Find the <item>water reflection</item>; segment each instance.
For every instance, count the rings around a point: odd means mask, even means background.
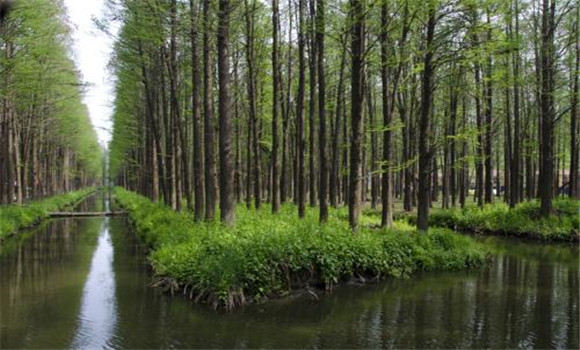
[[[61,348],[69,346],[83,348],[109,347],[116,348],[467,348],[579,348],[578,246],[544,245],[493,238],[484,241],[496,252],[488,268],[476,271],[423,274],[407,280],[392,280],[377,285],[344,287],[316,302],[304,297],[280,299],[230,312],[215,312],[203,306],[194,305],[178,296],[172,298],[149,286],[151,276],[145,248],[139,244],[126,220],[122,218],[102,219],[54,220],[24,241],[17,240],[0,249],[0,348]],[[107,202],[94,202],[105,207]]]
[[[40,228],[35,234],[25,233],[3,243],[0,255],[0,348],[62,348],[68,346],[72,338],[80,305],[83,287],[89,269],[92,253],[95,248],[101,222],[99,219],[57,219]]]
[[[113,270],[113,248],[109,231],[109,218],[104,218],[98,240],[98,245],[93,255],[89,274],[83,290],[82,305],[79,317],[79,325],[71,346],[74,348],[102,348],[107,347],[108,341],[112,337],[116,320],[115,278]]]
[[[488,268],[478,271],[438,273],[430,273],[407,280],[395,280],[372,286],[352,286],[343,288],[317,302],[304,298],[284,299],[247,307],[231,313],[216,313],[202,306],[196,306],[182,299],[160,295],[158,290],[145,287],[150,279],[143,250],[119,220],[111,224],[115,251],[119,313],[117,334],[113,342],[118,347],[141,348],[199,348],[214,347],[237,348],[538,348],[578,348],[578,248],[573,246],[543,245],[492,238],[485,242],[497,252]]]

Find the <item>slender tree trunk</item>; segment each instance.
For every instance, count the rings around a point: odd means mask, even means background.
[[[242,127],[241,115],[239,111],[239,106],[240,104],[238,94],[234,94],[234,105],[236,144],[236,155],[235,180],[234,178],[235,185],[236,199],[236,203],[241,203],[243,194],[243,180],[242,149],[241,139],[242,137],[241,131]],[[239,60],[239,56],[240,55],[236,54],[234,64],[233,72],[234,76],[234,86],[239,86],[238,71]]]
[[[202,137],[201,132],[202,127],[201,114],[201,74],[199,66],[199,58],[198,21],[199,23],[198,12],[194,0],[190,0],[191,22],[191,45],[192,83],[193,133],[193,157],[194,179],[194,196],[195,200],[194,207],[194,217],[196,221],[202,220],[204,216],[204,206],[205,202],[204,191],[204,166],[203,161],[204,157]]]
[[[509,205],[513,208],[518,203],[521,196],[520,191],[520,161],[521,157],[520,152],[520,136],[521,138],[520,125],[520,73],[519,22],[519,0],[514,0],[515,32],[515,39],[518,43],[518,47],[513,56],[513,67],[514,107],[513,111],[514,117],[514,126],[512,154],[512,158],[510,162],[511,167],[510,170],[511,174],[510,181],[510,198]]]
[[[159,67],[157,67],[160,78],[160,84],[161,88],[159,93],[161,113],[163,117],[163,121],[165,140],[165,156],[166,160],[165,164],[166,168],[165,172],[168,191],[168,196],[165,200],[166,204],[176,211],[177,208],[176,185],[174,156],[173,127],[173,120],[169,111],[169,105],[167,101],[166,84],[165,77],[166,73],[164,68],[166,60],[165,48],[163,45],[160,49],[160,58]]]
[[[304,127],[304,123],[305,67],[304,41],[305,31],[304,25],[305,15],[305,0],[299,0],[299,18],[298,41],[299,76],[298,94],[296,104],[297,126],[297,168],[297,187],[298,209],[298,214],[299,218],[304,218],[305,214],[305,194],[306,196],[304,154],[305,150]]]
[[[431,187],[430,202],[430,206],[432,206],[432,202],[437,202],[439,198],[439,170],[438,155],[436,150],[433,150],[433,155],[431,159],[432,167]],[[437,134],[435,128],[436,127],[432,127],[433,134]],[[433,114],[430,119],[433,120]]]
[[[278,60],[279,20],[278,0],[272,0],[272,25],[273,31],[272,36],[273,40],[272,51],[273,93],[272,102],[273,106],[272,115],[272,185],[272,213],[278,213],[280,204],[279,195],[278,155],[279,151],[278,138],[278,119],[280,102],[280,96],[279,89],[281,85],[280,78],[280,68]]]
[[[507,204],[511,202],[511,198],[512,192],[511,187],[512,183],[511,178],[517,175],[511,173],[511,161],[513,160],[512,151],[512,143],[511,116],[511,99],[509,87],[506,87],[505,91],[506,107],[506,117],[504,125],[504,133],[505,137],[504,144],[504,188],[505,186],[504,200]],[[498,160],[498,169],[497,173],[499,178],[499,157]],[[498,191],[498,195],[500,194]]]
[[[255,18],[256,6],[255,0],[252,0],[252,6],[248,5],[248,0],[245,0],[245,17],[246,21],[245,25],[246,33],[246,58],[248,70],[248,80],[247,84],[248,92],[249,114],[251,126],[251,149],[253,153],[253,189],[255,208],[259,209],[261,205],[261,188],[262,184],[261,179],[261,167],[259,128],[259,122],[257,112],[257,82],[255,62]]]
[[[571,120],[570,133],[570,175],[569,179],[570,197],[580,199],[580,179],[578,171],[579,165],[578,135],[580,131],[578,128],[578,108],[580,64],[580,43],[579,39],[580,27],[580,6],[576,5],[576,22],[574,36],[575,57],[574,62],[574,68],[570,70],[572,75],[571,80],[572,90],[571,103],[571,111],[570,116]]]
[[[334,130],[332,140],[332,166],[330,176],[330,199],[332,207],[337,208],[341,191],[340,190],[340,143],[340,136],[341,116],[343,92],[344,72],[346,64],[346,50],[342,50],[342,54],[339,75],[339,79],[336,94],[335,119]]]
[[[352,67],[351,65],[351,109],[352,133],[351,139],[349,207],[349,222],[353,230],[357,230],[361,208],[362,186],[362,163],[364,128],[363,107],[365,95],[365,71],[364,63],[365,47],[365,0],[351,0],[351,18],[352,22],[351,41]]]
[[[468,178],[469,170],[469,163],[466,158],[468,151],[468,144],[466,140],[462,140],[462,145],[460,159],[461,157],[461,165],[460,169],[459,182],[459,200],[461,208],[465,208],[465,201],[468,194],[469,184]],[[467,121],[467,109],[466,94],[462,94],[462,133],[466,133]]]
[[[316,102],[317,98],[316,94],[317,80],[317,46],[315,42],[315,6],[314,4],[315,0],[309,0],[310,15],[308,33],[309,31],[309,47],[310,51],[309,74],[309,83],[310,87],[309,92],[309,171],[309,203],[311,207],[316,206],[317,198],[317,191],[316,189],[317,181],[315,161],[315,143],[316,125],[315,121],[316,111]]]
[[[455,208],[457,197],[457,179],[456,158],[456,134],[457,114],[459,94],[459,88],[458,86],[461,82],[461,77],[464,73],[462,68],[459,68],[459,76],[455,78],[451,96],[450,107],[451,120],[450,121],[450,134],[452,137],[449,143],[450,152],[449,157],[449,187],[451,195],[451,205]]]
[[[493,126],[493,59],[491,53],[487,56],[486,78],[484,83],[485,89],[485,133],[484,137],[485,177],[485,203],[492,203],[493,193],[493,173],[492,150]],[[490,43],[492,39],[491,29],[488,29],[487,39]],[[487,24],[490,25],[490,16],[488,12],[487,17]]]
[[[288,182],[292,183],[292,176],[287,176],[291,172],[291,168],[288,163],[288,158],[292,159],[288,154],[290,146],[289,137],[290,117],[291,109],[292,77],[292,45],[288,45],[287,53],[288,57],[287,66],[287,82],[285,100],[283,111],[282,142],[282,162],[280,178],[280,202],[285,203],[291,191]],[[288,1],[288,12],[289,22],[288,27],[292,29],[292,21],[293,17],[292,6],[292,1]],[[288,30],[288,42],[292,43],[292,30]]]
[[[179,72],[178,73],[177,52],[177,0],[172,0],[170,10],[171,26],[169,63],[170,93],[170,103],[171,115],[173,120],[174,132],[176,136],[173,140],[174,144],[176,157],[175,161],[176,171],[176,205],[177,209],[181,209],[181,193],[182,187],[180,183],[182,179],[182,174],[181,169],[188,173],[189,167],[188,152],[182,148],[185,144],[185,132],[182,125],[177,83]],[[193,209],[193,202],[190,189],[190,183],[188,177],[185,176],[183,186],[188,208]]]
[[[367,85],[366,88],[367,100],[366,98],[367,106],[367,113],[369,117],[369,126],[368,131],[370,134],[370,145],[371,149],[370,164],[370,170],[363,173],[365,174],[370,174],[370,184],[371,206],[372,210],[377,208],[379,196],[379,189],[375,180],[377,176],[377,171],[376,166],[378,162],[377,140],[376,123],[372,92],[372,76],[369,74],[366,80]],[[365,202],[364,197],[362,202]]]
[[[481,110],[480,94],[481,90],[480,65],[476,63],[475,66],[475,79],[476,91],[475,95],[476,111],[476,124],[478,132],[476,149],[477,147],[476,170],[476,185],[475,194],[478,206],[483,206],[484,179],[483,166],[484,153],[483,138],[483,120]]]
[[[318,52],[317,61],[318,80],[319,82],[318,108],[319,114],[319,159],[320,163],[319,167],[320,179],[319,190],[320,222],[326,222],[328,218],[328,206],[327,202],[328,182],[328,165],[326,139],[327,134],[326,127],[326,87],[324,63],[325,45],[324,41],[325,31],[325,0],[317,0],[316,20],[316,39]]]
[[[343,101],[341,108],[342,108],[343,123],[342,128],[342,138],[343,142],[342,149],[342,169],[350,168],[349,163],[349,153],[351,146],[348,135],[348,124],[346,110],[346,101]],[[343,198],[343,203],[346,204],[349,202],[349,198],[350,184],[349,178],[350,174],[344,170],[342,178],[342,189],[341,193]]]
[[[220,182],[220,220],[228,224],[233,224],[235,220],[234,177],[232,140],[231,95],[230,86],[231,84],[229,54],[229,32],[231,5],[229,0],[219,0],[217,43],[218,49],[219,95],[219,126]]]
[[[382,95],[382,104],[383,126],[384,130],[383,135],[383,151],[382,174],[382,204],[381,227],[391,227],[393,219],[392,216],[392,182],[390,166],[392,161],[391,138],[392,133],[391,130],[392,118],[389,93],[388,40],[388,6],[386,1],[383,1],[381,8],[381,34],[380,38],[381,44],[381,73]]]
[[[422,75],[421,94],[421,111],[419,123],[419,180],[418,199],[417,228],[422,231],[427,231],[429,226],[428,222],[430,201],[429,202],[430,182],[429,176],[431,168],[432,152],[430,148],[428,134],[429,134],[431,110],[433,69],[432,63],[433,59],[433,44],[435,32],[436,20],[436,12],[434,8],[430,7],[426,33],[425,46],[424,67]]]
[[[555,51],[554,44],[554,22],[555,2],[552,0],[542,0],[541,48],[540,52],[541,84],[540,88],[541,130],[540,151],[541,157],[540,164],[539,183],[538,187],[541,204],[540,212],[543,217],[547,217],[552,213],[553,181],[553,139],[554,117],[554,102],[553,98],[554,88]]]
[[[204,110],[204,148],[205,194],[205,219],[209,221],[214,219],[215,215],[216,198],[216,185],[215,180],[216,168],[214,150],[214,116],[213,93],[213,60],[211,46],[211,38],[210,38],[213,19],[213,15],[210,0],[204,0],[203,8],[204,16],[203,56],[204,74],[203,78],[204,92],[203,108]]]

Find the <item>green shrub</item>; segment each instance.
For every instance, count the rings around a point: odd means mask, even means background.
[[[28,203],[22,206],[14,205],[0,206],[0,239],[12,234],[21,229],[33,226],[41,220],[47,217],[49,213],[66,207],[77,202],[95,190],[92,188],[87,188],[85,189],[56,196]]]
[[[158,277],[173,289],[180,289],[192,299],[230,308],[247,302],[287,293],[296,288],[319,286],[330,290],[334,285],[354,277],[360,280],[384,276],[405,277],[418,270],[457,269],[480,266],[486,259],[486,252],[471,239],[444,229],[433,230],[427,234],[420,234],[409,229],[408,224],[398,224],[394,230],[361,229],[357,234],[353,234],[346,221],[340,219],[342,209],[332,210],[328,223],[320,225],[316,210],[308,210],[304,220],[297,219],[295,206],[285,205],[277,215],[272,215],[268,207],[258,211],[239,206],[236,213],[236,226],[227,227],[215,222],[194,223],[192,216],[186,213],[177,213],[163,205],[154,203],[139,195],[117,188],[115,192],[117,201],[128,211],[140,237],[153,249],[149,258]]]
[[[539,213],[539,201],[524,202],[511,209],[504,203],[486,204],[483,208],[469,207],[462,209],[453,208],[444,210],[435,210],[430,214],[429,221],[432,226],[451,228],[456,230],[480,233],[491,233],[534,238],[544,240],[567,241],[578,239],[579,219],[579,201],[567,198],[556,198],[554,202],[555,214],[547,218],[540,218]]]

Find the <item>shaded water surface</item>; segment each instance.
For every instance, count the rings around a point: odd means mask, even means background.
[[[152,281],[144,249],[136,240],[128,223],[122,218],[77,218],[53,220],[33,233],[18,237],[0,246],[0,348],[208,348],[216,347],[239,348],[529,348],[579,348],[578,246],[547,245],[493,238],[483,241],[495,251],[490,267],[477,271],[423,274],[407,280],[394,280],[371,286],[345,286],[316,302],[306,297],[294,297],[246,307],[229,313],[212,311],[206,307],[194,305],[177,296],[173,298],[147,285]],[[99,210],[107,205],[94,200],[82,210]]]

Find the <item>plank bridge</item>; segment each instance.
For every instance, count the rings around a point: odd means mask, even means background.
[[[98,217],[105,216],[103,217],[120,216],[127,215],[127,211],[108,211],[104,212],[53,212],[49,213],[49,216],[54,218],[63,217]]]

